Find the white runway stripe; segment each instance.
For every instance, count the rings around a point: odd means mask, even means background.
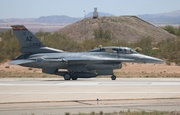
[[[131,86],[135,85],[133,86],[142,86],[147,85],[154,86],[152,85],[156,86],[155,85],[159,86],[163,85],[162,86],[176,85],[180,85],[180,82],[113,82],[115,83],[109,82],[62,82],[64,83],[50,84],[18,84],[4,83],[0,83],[0,86],[108,86],[106,85],[111,86],[111,85],[114,86],[123,86],[127,85]]]
[[[180,92],[0,92],[0,94],[180,94]]]

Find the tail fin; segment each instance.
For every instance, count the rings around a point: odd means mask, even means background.
[[[24,53],[40,53],[44,52],[45,53],[58,52],[62,52],[62,50],[59,50],[51,48],[45,47],[45,45],[38,39],[23,25],[15,25],[11,26],[13,30],[13,31],[17,38],[21,46],[21,52]]]
[[[16,36],[17,37],[20,44],[22,48],[34,48],[45,47],[44,44],[41,43],[31,32],[22,25],[13,25],[15,26],[11,26]]]

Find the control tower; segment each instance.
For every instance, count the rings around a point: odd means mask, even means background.
[[[98,16],[97,7],[95,5],[94,9],[93,16],[94,19],[98,18]]]

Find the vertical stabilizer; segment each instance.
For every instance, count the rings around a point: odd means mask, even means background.
[[[38,39],[27,29],[22,25],[14,25],[12,26],[11,26],[13,30],[13,31],[17,38],[20,44],[22,49],[25,48],[34,48],[32,49],[36,48],[45,47],[44,44],[43,44],[38,40],[40,39]]]
[[[21,48],[21,52],[24,53],[54,53],[56,52],[61,53],[64,51],[56,49],[47,47],[45,47],[45,45],[38,39],[26,28],[22,25],[13,25],[15,26],[11,26],[13,30],[14,34],[15,34],[20,44]]]

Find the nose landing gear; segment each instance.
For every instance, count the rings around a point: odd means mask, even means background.
[[[112,75],[111,78],[112,80],[116,80],[116,76],[114,75]]]

